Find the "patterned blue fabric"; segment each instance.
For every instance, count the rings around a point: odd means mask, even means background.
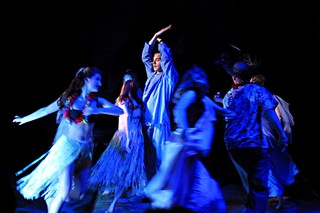
[[[235,112],[237,115],[234,119],[227,121],[224,137],[226,144],[228,150],[236,148],[247,148],[251,147],[270,148],[266,139],[263,134],[261,126],[261,114],[265,111],[270,109],[274,109],[278,103],[274,97],[268,90],[261,86],[254,84],[248,84],[236,89],[231,89],[232,92],[229,92],[224,98],[223,103],[227,103],[226,108]]]

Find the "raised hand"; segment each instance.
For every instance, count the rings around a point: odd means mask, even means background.
[[[168,25],[167,27],[163,28],[159,31],[155,33],[155,36],[159,37],[157,36],[159,36],[164,32],[170,29],[171,29],[172,25]]]

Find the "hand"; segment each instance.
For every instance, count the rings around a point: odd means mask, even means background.
[[[215,94],[213,98],[215,102],[222,103],[222,100],[220,92],[217,92],[216,96]]]
[[[15,116],[12,122],[15,123],[19,123],[19,125],[21,125],[25,122],[22,122],[22,119],[24,119],[19,116]]]
[[[98,114],[98,107],[94,106],[87,106],[89,107],[85,107],[83,110],[83,115],[85,116],[89,116],[93,114]]]
[[[218,111],[219,114],[225,117],[227,117],[228,121],[229,120],[233,119],[237,116],[236,113],[230,110],[223,108],[222,110]]]
[[[155,36],[159,37],[157,36],[159,36],[164,32],[170,29],[171,29],[172,25],[168,25],[168,26],[155,33]]]

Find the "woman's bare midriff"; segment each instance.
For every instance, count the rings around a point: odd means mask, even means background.
[[[80,142],[81,143],[85,143],[92,142],[93,136],[93,130],[94,124],[92,123],[81,123],[79,124],[70,124],[68,127],[67,136],[70,138]]]

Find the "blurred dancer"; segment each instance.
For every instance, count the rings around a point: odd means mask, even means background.
[[[210,213],[215,212],[226,213],[226,204],[219,185],[212,177],[201,161],[199,157],[209,156],[214,135],[214,122],[217,120],[216,113],[231,118],[236,115],[228,110],[221,107],[208,98],[209,87],[205,71],[200,66],[193,66],[184,75],[181,82],[178,86],[174,96],[173,102],[175,105],[173,110],[176,129],[165,143],[162,162],[159,170],[146,187],[146,194],[152,201],[152,208],[162,208],[171,209],[177,207],[183,207],[195,212],[204,213]]]

